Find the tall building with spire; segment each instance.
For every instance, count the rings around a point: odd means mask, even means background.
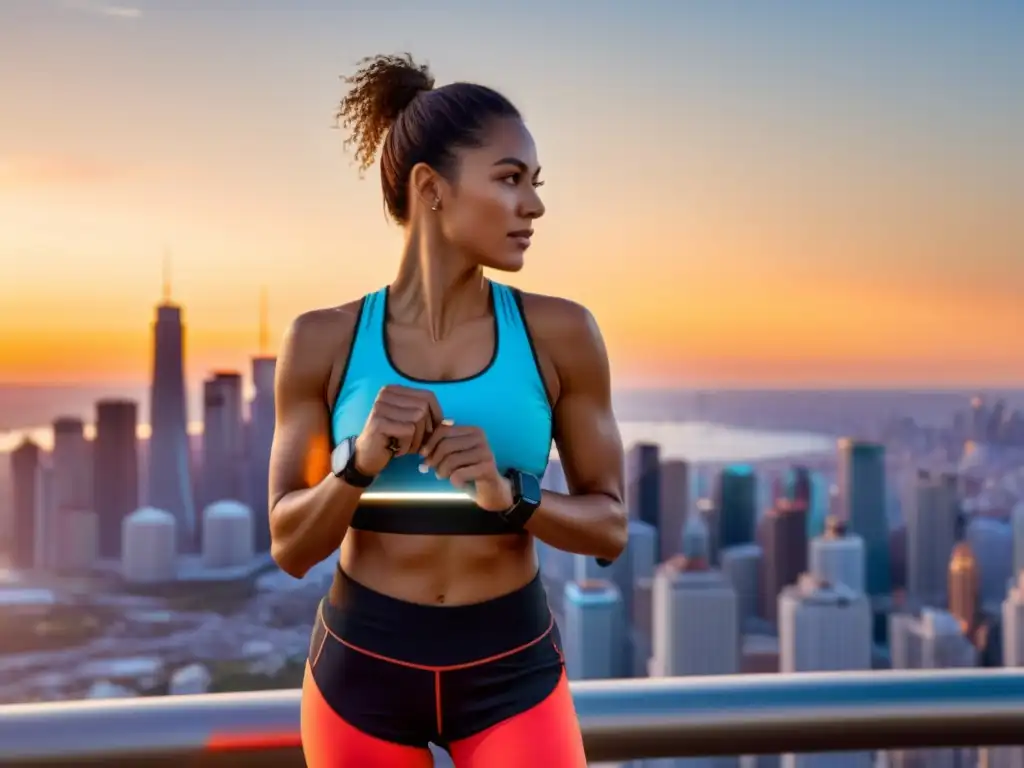
[[[148,505],[168,512],[175,518],[179,547],[186,552],[195,548],[197,526],[187,430],[187,416],[184,365],[184,333],[181,307],[172,302],[169,262],[165,259],[163,297],[157,308],[153,331],[153,361],[150,403],[150,419],[151,433],[149,451]]]

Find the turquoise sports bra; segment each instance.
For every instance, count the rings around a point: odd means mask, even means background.
[[[540,477],[546,470],[552,442],[552,411],[524,315],[518,290],[490,281],[494,315],[495,345],[493,356],[485,368],[473,376],[457,380],[429,381],[407,376],[394,365],[388,351],[386,331],[388,288],[369,294],[362,301],[355,334],[331,416],[331,438],[334,445],[361,433],[379,390],[390,383],[429,390],[436,396],[444,417],[458,424],[480,427],[485,433],[501,473],[511,468]],[[505,533],[499,517],[470,505],[455,505],[462,511],[442,513],[429,503],[402,510],[376,506],[358,510],[352,524],[356,528],[414,533]],[[438,479],[433,472],[422,472],[420,456],[412,455],[394,458],[364,494],[364,500],[375,496],[406,497],[428,500],[432,496],[449,498],[459,493],[447,480]]]

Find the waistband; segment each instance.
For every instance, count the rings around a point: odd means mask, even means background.
[[[338,566],[335,577],[341,588],[330,591],[341,596],[342,605],[335,605],[326,597],[320,602],[319,615],[328,631],[347,646],[390,661],[429,668],[473,666],[504,656],[543,640],[552,631],[554,622],[539,573],[528,584],[513,592],[483,602],[456,606],[435,606],[412,603],[385,595],[354,581]]]

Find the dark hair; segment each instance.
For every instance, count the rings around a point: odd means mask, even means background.
[[[342,80],[351,87],[341,102],[336,115],[338,123],[350,132],[344,146],[355,146],[354,156],[362,172],[372,164],[378,148],[382,146],[380,162],[382,190],[386,209],[397,222],[406,223],[409,213],[408,184],[411,171],[417,163],[425,163],[445,176],[453,171],[454,149],[480,146],[484,129],[492,118],[521,116],[509,100],[494,90],[481,85],[459,82],[434,89],[434,79],[427,66],[416,64],[409,54],[373,56],[362,60],[356,73]]]

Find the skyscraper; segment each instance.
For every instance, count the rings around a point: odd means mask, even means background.
[[[1024,667],[1024,571],[1018,569],[1016,581],[1011,585],[1007,596],[1002,605],[1002,632],[1004,665],[1008,667]],[[1024,746],[994,748],[990,750],[988,755],[990,768],[1024,768]]]
[[[250,405],[249,440],[247,459],[247,472],[251,503],[254,513],[254,525],[255,547],[257,552],[264,552],[270,549],[269,508],[268,490],[269,478],[269,464],[275,426],[275,405],[274,384],[276,369],[276,357],[263,355],[252,358],[252,376],[255,393]]]
[[[628,654],[627,663],[631,666],[624,676],[646,676],[647,663],[651,652],[650,619],[642,615],[636,604],[638,593],[649,604],[651,600],[642,594],[645,586],[651,583],[658,560],[656,549],[657,532],[652,526],[640,520],[630,520],[628,524],[629,534],[627,552],[630,574],[629,582],[622,585],[618,589],[629,589],[629,596],[623,595],[622,600],[628,628],[628,634],[623,653]]]
[[[808,549],[806,516],[807,510],[805,503],[780,498],[773,508],[769,510],[762,522],[763,578],[761,585],[761,615],[769,621],[777,621],[778,597],[784,587],[795,583],[806,570]]]
[[[678,555],[660,566],[653,582],[652,653],[649,672],[653,676],[711,675],[736,674],[739,670],[740,640],[739,615],[736,594],[731,585],[719,571],[710,569],[706,558],[707,534],[698,530],[704,524],[692,517],[687,524],[687,542],[683,544],[690,556]],[[678,768],[737,768],[738,757],[721,757],[648,761],[644,765],[668,765]]]
[[[658,523],[659,535],[659,562],[663,562],[680,553],[682,544],[682,532],[691,505],[690,465],[684,460],[669,460],[661,463],[660,472],[660,510]]]
[[[205,381],[203,387],[203,433],[202,502],[204,506],[220,501],[246,501],[243,485],[244,453],[242,401],[242,378],[240,373],[231,371],[218,371]]]
[[[866,671],[871,668],[872,614],[868,599],[843,585],[824,582],[810,574],[804,574],[797,584],[786,587],[779,598],[780,671],[785,673],[823,671]],[[871,753],[852,753],[783,755],[783,768],[870,768],[872,761]]]
[[[138,420],[138,405],[132,400],[102,400],[96,403],[96,432],[93,447],[92,507],[98,518],[99,536],[99,556],[105,559],[121,558],[123,520],[139,507],[139,465],[137,432]]]
[[[619,652],[616,657],[616,677],[632,677],[635,673],[635,658],[637,651],[631,618],[634,614],[633,601],[635,589],[633,558],[638,549],[645,549],[654,545],[649,534],[629,541],[625,552],[609,566],[601,567],[594,558],[581,555],[569,555],[572,563],[571,578],[564,582],[573,581],[580,583],[601,582],[608,581],[616,587],[622,608],[623,631],[618,634],[614,640],[620,644]],[[638,520],[634,520],[629,523],[632,534],[640,525],[650,531],[650,527]],[[563,601],[562,614],[567,615],[569,608]],[[552,580],[552,587],[557,587],[557,581]],[[552,607],[556,610],[556,601],[552,601]]]
[[[920,619],[907,619],[905,629],[910,637],[910,642],[915,648],[917,665],[912,668],[931,669],[961,668],[975,666],[977,659],[977,652],[971,642],[965,638],[958,620],[947,611],[927,608],[922,611]],[[889,753],[890,763],[894,768],[956,768],[975,764],[963,750],[947,749],[919,749],[915,750],[894,750]],[[898,668],[896,658],[894,658],[894,668]]]
[[[630,520],[628,524],[628,546],[631,550],[629,559],[633,580],[653,577],[655,567],[659,560],[657,556],[657,530],[649,524],[640,520]]]
[[[857,593],[863,593],[865,588],[865,558],[863,541],[860,537],[848,533],[845,523],[834,516],[829,516],[826,520],[825,533],[811,542],[810,549],[810,572],[821,581],[836,584],[844,584]]]
[[[184,366],[184,333],[181,308],[171,302],[169,284],[165,281],[163,301],[157,308],[153,332],[154,341],[150,409],[151,436],[149,446],[148,505],[168,512],[175,518],[180,551],[187,552],[195,550],[197,526],[188,440]]]
[[[723,469],[718,478],[714,500],[718,513],[718,523],[719,527],[717,545],[719,550],[754,542],[757,519],[758,492],[757,477],[752,468],[743,464]]]
[[[761,574],[763,570],[761,549],[756,543],[728,548],[722,551],[720,557],[722,573],[736,591],[741,623],[746,620],[761,615]]]
[[[960,623],[962,633],[972,630],[978,617],[980,584],[979,567],[972,548],[966,540],[962,540],[954,548],[949,564],[949,611]]]
[[[791,484],[789,490],[789,495],[793,500],[806,502],[809,508],[811,506],[813,489],[811,470],[807,466],[797,465],[792,468],[792,473],[790,479]]]
[[[872,596],[889,595],[891,584],[884,446],[850,439],[841,439],[839,443],[838,480],[839,517],[849,525],[850,531],[863,538],[865,549],[867,595]]]
[[[719,565],[721,552],[720,539],[719,509],[710,498],[703,497],[697,499],[684,527],[684,541],[685,539],[685,532],[689,526],[690,519],[694,517],[699,518],[705,527],[707,538],[707,556],[709,564],[713,566]]]
[[[1024,570],[1024,501],[1020,501],[1015,506],[1012,513],[1013,560],[1014,577],[1019,574]]]
[[[17,569],[32,569],[35,565],[36,543],[37,536],[36,529],[37,509],[40,503],[39,494],[41,463],[41,452],[38,445],[26,438],[10,455],[13,491],[13,541],[12,564]]]
[[[1017,581],[1012,585],[1002,606],[1003,652],[1005,666],[1014,667],[1024,667],[1024,572],[1020,572]]]
[[[818,579],[811,574],[803,574],[797,584],[786,587],[779,598],[780,672],[835,671],[867,671],[871,668],[872,617],[870,606],[864,595],[855,592],[845,585],[828,583]]]
[[[80,563],[86,561],[87,557],[72,557],[76,538],[91,537],[93,531],[88,528],[90,522],[95,528],[95,520],[91,520],[92,512],[92,447],[85,437],[85,425],[80,418],[73,417],[62,417],[53,421],[53,449],[52,466],[53,504],[51,529],[44,547],[43,559],[45,567],[58,568],[74,559]],[[87,545],[85,549],[91,551],[92,545],[80,540],[79,544]]]
[[[905,512],[907,543],[907,590],[920,604],[937,607],[947,605],[948,567],[956,540],[959,511],[956,477],[951,475],[935,476],[926,472],[918,472]]]
[[[605,679],[618,677],[623,644],[622,635],[626,625],[621,597],[618,588],[607,580],[588,580],[580,582],[574,581],[566,583],[564,599],[565,613],[563,638],[566,673],[570,679]]]
[[[922,654],[920,633],[916,631],[920,620],[911,614],[907,613],[891,613],[888,618],[889,625],[888,632],[891,667],[895,669],[918,669],[922,667]]]
[[[254,395],[250,403],[246,460],[246,474],[250,504],[254,514],[254,543],[256,552],[267,552],[270,547],[269,510],[268,488],[269,484],[269,464],[275,425],[275,392],[276,358],[271,353],[269,311],[267,292],[264,288],[260,294],[258,346],[258,354],[251,359],[251,372]]]
[[[75,509],[82,510],[90,508],[92,504],[92,464],[91,447],[85,437],[83,420],[75,417],[62,417],[55,420],[53,425],[54,441],[53,449],[54,487],[54,503],[58,512]]]
[[[700,519],[691,517],[687,524],[683,554],[661,565],[656,573],[653,586],[652,655],[651,674],[658,676],[734,674],[739,670],[739,613],[735,591],[719,571],[711,569],[707,561],[707,533]]]
[[[656,444],[638,443],[631,446],[626,453],[626,469],[625,473],[626,487],[626,508],[629,516],[647,523],[657,529],[659,521],[661,484],[660,477],[660,447]]]
[[[36,500],[34,529],[35,549],[33,557],[33,564],[36,569],[52,569],[55,565],[60,533],[54,491],[54,474],[51,455],[43,453],[36,477]]]

